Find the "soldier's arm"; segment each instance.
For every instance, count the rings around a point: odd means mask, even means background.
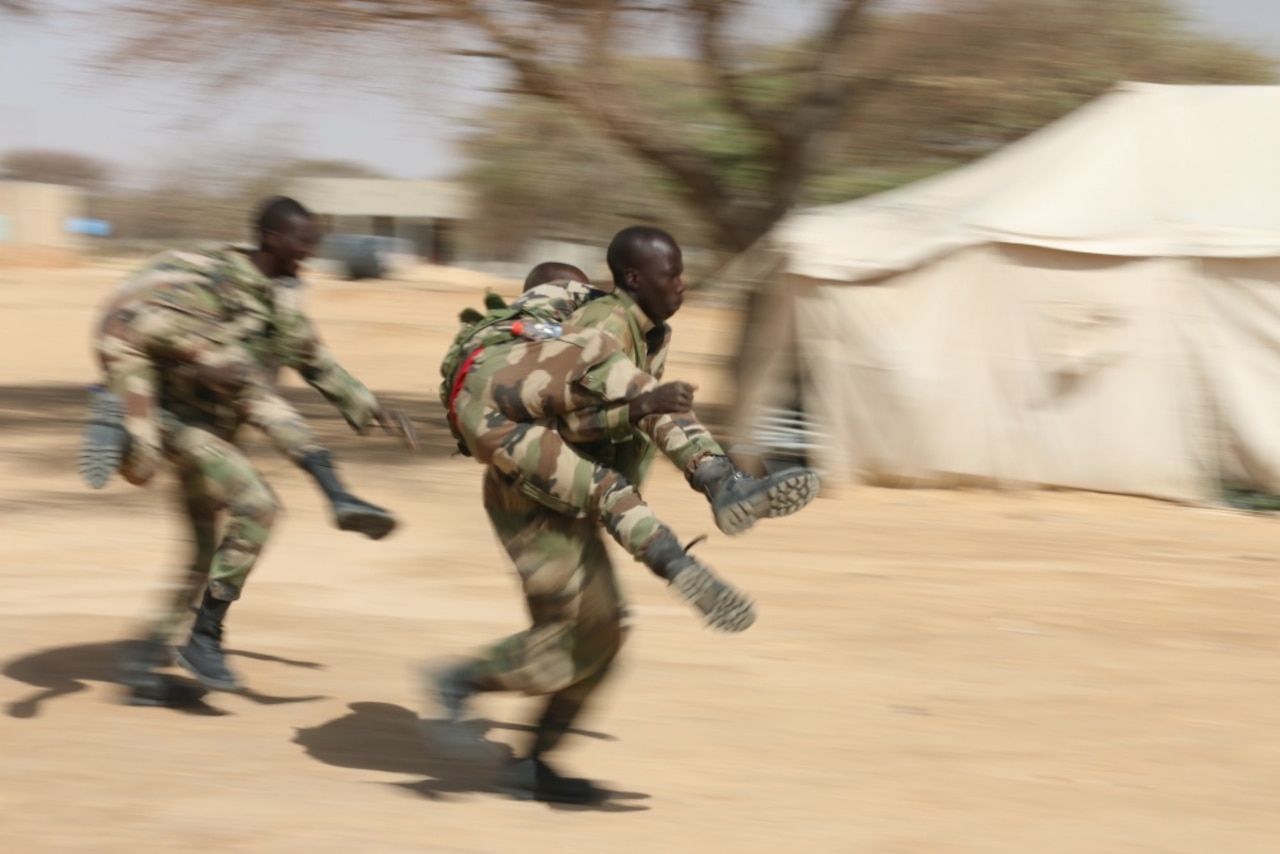
[[[565,439],[572,442],[588,442],[606,440],[613,443],[625,442],[632,438],[639,415],[631,404],[634,395],[624,399],[619,395],[601,395],[613,401],[607,405],[565,413],[560,420],[560,432]],[[620,350],[620,355],[635,366],[641,365],[642,342],[635,341],[632,330],[623,313],[618,311],[615,301],[608,299],[597,299],[598,294],[582,304],[568,319],[569,325],[599,330],[612,338]],[[530,290],[527,295],[537,293],[543,286]]]
[[[381,407],[375,395],[359,380],[339,364],[331,352],[320,340],[310,320],[303,310],[297,284],[281,283],[276,288],[271,347],[284,365],[293,369],[335,407],[356,431],[364,432],[380,413]]]
[[[572,443],[606,441],[615,444],[634,440],[637,431],[656,439],[661,432],[670,430],[671,419],[682,413],[691,414],[693,393],[696,387],[677,381],[658,386],[632,400],[589,409],[564,413],[560,419],[559,431],[564,439]]]

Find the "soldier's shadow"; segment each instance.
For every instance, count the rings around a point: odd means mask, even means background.
[[[494,749],[493,762],[480,764],[434,757],[424,741],[420,727],[432,727],[432,721],[422,722],[412,710],[390,703],[358,702],[347,705],[350,713],[315,727],[298,729],[293,740],[315,759],[334,766],[422,776],[422,780],[389,784],[430,800],[446,800],[452,795],[495,791],[495,777],[498,766],[512,756],[510,747],[491,742]],[[626,802],[648,799],[647,793],[610,791],[602,803],[586,806],[549,804],[555,809],[627,812],[647,810],[647,806]],[[528,730],[525,726],[479,719],[467,722],[480,736],[492,729]],[[577,734],[607,739],[612,737],[598,733],[574,730]]]
[[[134,640],[113,640],[44,649],[15,658],[5,665],[3,673],[6,677],[40,689],[4,707],[10,717],[24,719],[39,717],[45,702],[85,691],[91,682],[119,684],[118,662]],[[163,678],[170,700],[164,707],[191,714],[223,716],[230,713],[204,702],[207,690],[192,678],[166,673]],[[257,703],[267,705],[315,701],[325,698],[321,695],[282,697],[246,690],[237,693]],[[319,668],[319,663],[294,661],[265,654],[227,650],[228,655],[238,655],[300,667]],[[118,696],[121,700],[127,695],[120,687]]]

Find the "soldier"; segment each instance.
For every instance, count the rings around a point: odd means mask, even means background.
[[[564,442],[597,452],[632,445],[645,435],[688,473],[691,483],[709,496],[718,525],[729,534],[745,530],[757,517],[795,512],[817,495],[817,476],[807,469],[760,481],[739,473],[690,411],[693,387],[680,383],[658,384],[671,331],[664,322],[679,308],[683,292],[680,251],[669,235],[629,229],[616,236],[608,253],[616,294],[607,296],[571,283],[534,284],[509,310],[492,310],[485,321],[473,321],[446,362],[446,402],[463,447],[485,463],[484,504],[492,524],[521,576],[533,625],[471,661],[426,674],[428,692],[443,719],[432,732],[437,748],[470,755],[480,749],[460,724],[468,698],[479,691],[518,690],[530,695],[549,695],[529,753],[504,771],[503,786],[515,796],[574,803],[595,800],[603,794],[590,781],[560,776],[545,761],[606,675],[621,645],[623,608],[614,574],[595,523],[598,519],[625,548],[705,614],[711,627],[732,631],[747,629],[755,617],[751,602],[686,553],[669,527],[658,521],[624,475],[598,461],[605,456],[640,475],[649,452],[643,444],[629,459],[617,453],[582,456]],[[541,311],[544,320],[574,311],[560,340],[538,342],[503,342],[501,326],[521,310]]]
[[[296,278],[300,264],[312,253],[318,236],[315,218],[297,201],[279,196],[261,205],[254,222],[258,241],[256,248],[222,247],[162,254],[122,286],[109,306],[95,345],[107,377],[107,393],[97,395],[81,458],[87,479],[105,481],[114,463],[131,483],[148,483],[163,457],[176,466],[195,543],[194,562],[152,623],[145,639],[121,664],[134,703],[163,703],[164,684],[155,671],[169,660],[168,643],[202,586],[204,590],[188,642],[176,651],[177,662],[211,688],[238,689],[238,679],[225,662],[221,641],[226,610],[237,598],[269,534],[279,503],[234,439],[243,422],[258,424],[278,447],[312,476],[329,498],[338,527],[381,539],[396,523],[389,512],[352,496],[337,478],[329,452],[315,441],[302,418],[273,390],[264,369],[274,361],[294,369],[327,398],[359,433],[375,423],[413,443],[412,425],[398,413],[381,405],[370,391],[336,362],[301,309]],[[217,516],[224,510],[228,518],[220,543],[217,537]]]
[[[522,293],[527,293],[534,288],[547,283],[561,281],[575,282],[590,286],[591,282],[585,273],[577,267],[563,262],[550,261],[537,264],[529,272],[524,283]]]

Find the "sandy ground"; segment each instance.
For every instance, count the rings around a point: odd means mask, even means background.
[[[123,706],[110,679],[112,659],[186,549],[169,482],[138,490],[118,482],[97,494],[79,484],[73,466],[85,383],[93,379],[86,338],[93,307],[118,274],[87,265],[67,270],[0,270],[0,851],[471,852],[1274,852],[1280,850],[1280,530],[1274,520],[1106,496],[855,490],[731,540],[717,534],[701,547],[702,557],[756,595],[762,617],[744,636],[711,634],[638,565],[618,561],[637,622],[617,673],[560,760],[566,770],[598,778],[616,791],[601,809],[558,809],[486,793],[483,776],[433,758],[416,736],[415,664],[467,651],[522,625],[517,588],[480,512],[477,465],[454,457],[434,395],[439,357],[461,306],[477,303],[484,277],[427,268],[403,283],[315,282],[310,300],[323,332],[348,367],[416,417],[427,447],[411,459],[387,436],[357,437],[307,388],[294,389],[361,493],[400,512],[404,528],[378,544],[330,528],[314,489],[256,438],[251,446],[288,513],[228,626],[229,648],[252,690],[242,695],[211,694],[189,711]],[[720,369],[731,337],[728,314],[694,303],[679,316],[671,374],[701,381],[707,404],[723,403]],[[715,530],[702,503],[664,466],[646,494],[685,536]],[[476,710],[491,739],[516,745],[533,707],[523,698],[485,697]]]

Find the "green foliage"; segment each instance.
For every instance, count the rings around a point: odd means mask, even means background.
[[[873,94],[816,148],[800,198],[802,204],[832,203],[886,190],[973,160],[1055,120],[1125,80],[1190,84],[1266,84],[1276,80],[1276,60],[1253,49],[1192,31],[1174,4],[1160,0],[944,0],[925,10],[877,18],[850,64],[864,73],[886,76],[894,82]],[[480,197],[485,229],[511,250],[529,236],[573,236],[597,240],[625,221],[656,221],[691,237],[707,235],[705,212],[697,214],[682,202],[669,176],[649,166],[562,107],[545,101],[520,100],[482,114],[465,150],[474,164],[465,177]],[[637,59],[625,67],[627,94],[664,119],[664,126],[706,155],[711,168],[737,199],[766,204],[777,151],[724,103],[719,89],[706,83],[706,69],[693,60]],[[744,70],[747,94],[758,107],[785,104],[795,93],[786,66],[806,57],[811,44],[756,52],[754,65]]]

